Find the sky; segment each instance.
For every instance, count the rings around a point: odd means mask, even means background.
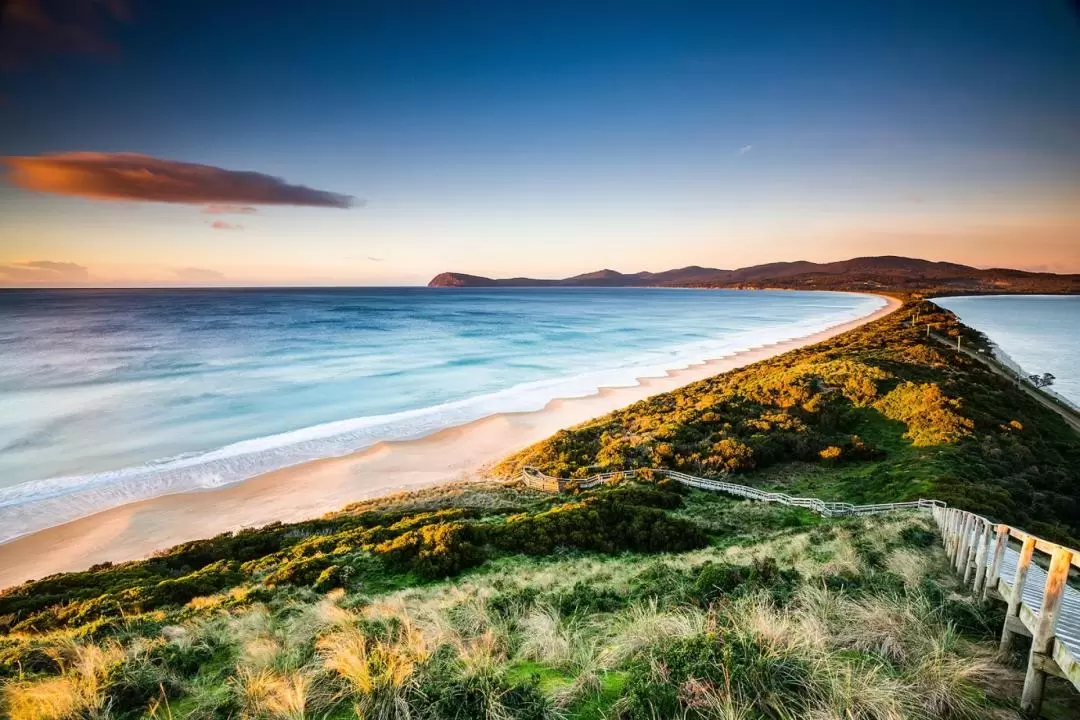
[[[0,16],[0,286],[272,285],[420,285],[442,270],[494,276],[558,277],[605,268],[631,272],[695,265],[730,268],[783,260],[828,261],[879,253],[1058,272],[1080,272],[1080,14],[1071,0],[711,1],[645,0],[542,2],[400,0],[315,2],[167,0],[6,0]]]

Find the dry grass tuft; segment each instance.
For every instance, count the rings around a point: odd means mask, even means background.
[[[269,718],[273,720],[304,720],[326,703],[327,697],[316,689],[312,674],[303,671],[285,672],[274,671],[267,668],[259,669],[240,667],[233,681],[241,704],[243,716],[247,718]]]
[[[659,610],[655,599],[647,603],[634,606],[611,619],[609,636],[598,657],[599,666],[606,669],[615,668],[635,658],[647,649],[655,645],[658,638],[671,640],[698,635],[706,631],[708,620],[706,613],[695,608],[682,608],[674,610]]]
[[[64,673],[59,676],[37,681],[9,683],[4,689],[4,703],[10,720],[61,720],[78,717],[101,718],[106,710],[106,690],[110,676],[124,659],[124,650],[117,643],[93,644],[81,644],[69,643],[56,648],[57,659]]]
[[[914,588],[919,586],[927,576],[931,562],[925,555],[906,548],[899,548],[892,551],[887,557],[885,563],[886,569],[904,580],[905,586],[909,588]]]

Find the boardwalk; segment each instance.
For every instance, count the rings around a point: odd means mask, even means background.
[[[1074,658],[1080,658],[1080,591],[1066,586],[1058,623],[1056,635],[1058,640],[1064,644]],[[1023,590],[1023,604],[1031,609],[1036,615],[1041,609],[1047,574],[1043,568],[1033,564],[1029,570],[1029,574]],[[1020,554],[1016,549],[1008,548],[1002,566],[1002,582],[1011,592]]]
[[[1040,710],[1045,680],[1048,675],[1064,678],[1080,691],[1080,592],[1066,584],[1071,568],[1080,568],[1080,552],[1051,543],[1005,524],[996,524],[980,516],[950,507],[939,501],[924,499],[910,502],[856,505],[770,492],[730,482],[699,477],[664,469],[654,469],[647,471],[697,489],[719,492],[753,500],[806,508],[827,517],[859,516],[906,510],[930,513],[938,524],[947,553],[962,581],[981,597],[1008,603],[1007,617],[1002,632],[1001,649],[1008,652],[1019,635],[1032,640],[1020,709],[1035,718]],[[524,468],[519,479],[531,487],[554,492],[588,488],[621,481],[635,472],[610,472],[576,480],[553,478],[532,467]]]

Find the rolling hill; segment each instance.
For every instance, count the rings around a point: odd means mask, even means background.
[[[803,261],[770,263],[732,270],[692,266],[655,273],[646,271],[628,274],[606,269],[562,279],[538,279],[521,277],[498,279],[453,272],[440,273],[428,283],[428,287],[687,287],[921,291],[939,294],[975,293],[1045,293],[1056,294],[1080,292],[1080,274],[1065,275],[1000,268],[982,269],[960,264],[894,256],[877,256],[827,263]]]

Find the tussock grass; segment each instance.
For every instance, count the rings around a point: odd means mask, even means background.
[[[62,675],[37,681],[9,683],[4,689],[5,709],[10,720],[60,720],[77,717],[102,718],[106,716],[107,705],[106,689],[110,673],[123,661],[124,650],[116,643],[90,644],[77,644],[69,642],[53,650],[62,669]]]
[[[706,631],[707,617],[705,612],[696,608],[688,607],[671,610],[659,610],[655,599],[646,603],[634,606],[613,618],[610,622],[606,644],[598,655],[603,668],[614,669],[640,657],[644,651],[654,646],[659,638],[674,640],[702,634]]]
[[[953,618],[980,611],[954,593],[937,545],[908,542],[930,526],[918,516],[898,515],[875,519],[792,525],[696,550],[659,556],[602,556],[580,553],[498,559],[456,581],[428,583],[370,596],[355,592],[282,591],[238,607],[211,602],[143,630],[132,627],[123,638],[99,640],[59,633],[33,640],[48,643],[59,670],[4,680],[3,711],[14,720],[122,717],[115,712],[141,706],[144,716],[159,718],[347,718],[439,720],[443,718],[688,719],[971,720],[1009,712],[985,692],[994,673],[1014,672],[993,664],[993,641],[962,635]],[[696,498],[693,512],[706,517],[713,500]],[[717,503],[727,523],[739,504]],[[760,507],[752,508],[756,523],[769,527]]]
[[[241,666],[234,678],[234,683],[241,702],[242,718],[270,718],[274,720],[305,720],[325,704],[326,696],[315,687],[315,680],[309,672],[279,672],[266,668],[257,670]]]

